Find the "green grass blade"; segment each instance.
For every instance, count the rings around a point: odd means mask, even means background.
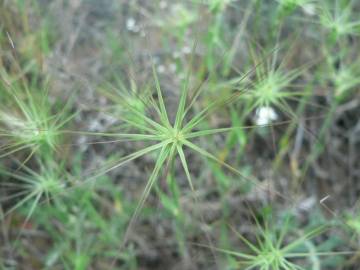
[[[116,161],[116,164],[112,165],[93,176],[92,176],[84,182],[88,182],[97,178],[98,177],[103,175],[110,171],[115,169],[127,163],[144,155],[154,151],[162,147],[166,146],[169,142],[169,140],[167,140],[151,146],[145,148],[130,154],[126,156],[121,158],[121,159]]]
[[[157,92],[157,94],[160,106],[160,114],[161,120],[165,126],[170,126],[170,122],[169,121],[168,116],[163,98],[162,92],[160,86],[159,80],[156,72],[154,64],[152,65],[154,80],[155,78],[155,84]]]
[[[175,126],[174,124],[175,129],[180,129],[182,126],[183,121],[185,117],[186,113],[185,109],[187,97],[188,96],[189,88],[191,73],[191,68],[189,68],[187,74],[184,84],[183,84],[180,98],[176,115],[175,122]],[[194,43],[193,52],[191,55],[190,64],[191,67],[192,65],[194,54],[196,47],[196,43]]]
[[[161,168],[168,156],[170,149],[166,144],[165,146],[163,146],[155,164],[155,166],[152,172],[143,192],[135,210],[130,220],[126,230],[123,242],[125,244],[127,241],[128,235],[130,230],[132,226],[136,221],[146,201],[155,182],[158,178],[160,171]]]
[[[148,134],[128,133],[115,133],[97,132],[75,131],[65,130],[61,132],[67,134],[73,134],[88,135],[93,136],[112,137],[121,138],[121,139],[125,140],[138,141],[136,140],[151,141],[158,141],[162,139],[157,135]]]
[[[230,255],[232,255],[239,258],[245,259],[249,261],[252,261],[256,259],[256,256],[245,254],[238,252],[233,251],[225,249],[218,248],[214,247],[210,247],[216,251]],[[209,246],[202,244],[196,244],[196,246],[204,247],[206,248],[210,248]]]
[[[177,147],[177,151],[178,153],[183,167],[189,184],[192,191],[194,192],[194,189],[190,173],[188,167],[187,163],[186,158],[183,151],[182,146],[178,145]]]

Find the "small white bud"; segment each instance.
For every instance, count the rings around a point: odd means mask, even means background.
[[[136,23],[135,19],[130,17],[130,18],[127,19],[126,23],[126,27],[128,30],[132,30]]]
[[[140,31],[140,27],[136,24],[136,22],[134,18],[131,17],[127,19],[126,23],[126,27],[128,31],[134,32],[136,33]]]
[[[273,121],[278,119],[278,116],[275,111],[272,107],[261,107],[257,109],[255,113],[256,117],[256,119],[255,121],[257,125],[266,125],[272,122]]]

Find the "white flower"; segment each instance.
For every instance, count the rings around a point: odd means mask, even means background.
[[[273,121],[278,119],[278,116],[275,111],[272,107],[267,107],[261,107],[256,110],[255,115],[255,121],[257,125],[266,125],[272,122]]]
[[[135,26],[136,22],[134,19],[135,18],[128,18],[126,22],[126,28],[129,30],[133,28]]]
[[[140,28],[139,27],[136,23],[135,19],[131,17],[127,19],[126,22],[126,27],[128,31],[137,32],[139,32]]]

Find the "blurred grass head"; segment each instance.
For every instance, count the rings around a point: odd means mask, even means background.
[[[5,214],[8,214],[22,206],[28,206],[28,213],[24,223],[26,223],[32,215],[39,203],[45,201],[49,202],[57,198],[58,195],[64,191],[68,182],[67,175],[64,168],[64,164],[59,164],[54,161],[56,160],[46,159],[48,160],[37,159],[38,171],[24,165],[21,166],[21,170],[14,171],[10,171],[2,167],[0,169],[0,174],[3,178],[0,184],[5,192],[9,194],[2,198],[1,202],[9,204],[11,205]]]
[[[235,2],[232,0],[209,0],[208,2],[207,0],[208,7],[209,5],[209,10],[214,13],[223,12],[226,8],[229,5],[233,2]]]
[[[301,7],[305,7],[305,6],[315,1],[312,0],[277,0],[280,6],[280,8],[289,13],[294,11],[296,8]]]
[[[326,73],[326,77],[331,83],[333,85],[335,98],[340,102],[346,101],[347,99],[360,83],[360,65],[359,61],[352,62],[354,61],[349,60],[349,56],[345,55],[346,56],[337,55],[339,56],[329,56],[329,63],[330,69],[328,73]]]
[[[241,93],[238,98],[246,104],[248,104],[248,113],[255,110],[257,113],[265,113],[271,118],[276,119],[276,110],[278,110],[289,116],[293,116],[293,111],[288,103],[291,101],[299,101],[304,95],[300,84],[295,83],[307,69],[308,65],[298,68],[290,69],[286,66],[288,63],[291,51],[286,52],[280,61],[279,59],[280,49],[276,47],[270,58],[261,53],[259,54],[252,49],[252,57],[254,64],[256,67],[254,76],[249,77],[244,80],[242,78],[233,80],[230,84],[235,84],[235,86]]]
[[[245,245],[248,251],[234,251],[221,249],[217,249],[219,252],[233,256],[238,260],[239,269],[244,269],[248,270],[252,269],[269,270],[305,270],[310,268],[305,268],[296,263],[296,260],[308,260],[308,266],[314,269],[318,269],[319,260],[318,256],[327,254],[317,252],[315,246],[312,242],[313,238],[320,235],[326,230],[326,227],[321,226],[299,235],[294,236],[290,229],[290,217],[287,217],[280,229],[273,224],[270,225],[271,219],[265,218],[265,224],[261,225],[255,217],[256,225],[255,237],[256,242],[249,240],[233,229],[234,232],[237,236]]]
[[[11,81],[11,77],[7,77],[3,82],[1,89],[2,94],[6,97],[4,105],[0,110],[0,138],[3,142],[3,146],[0,149],[0,157],[6,157],[22,150],[30,150],[29,158],[36,152],[45,155],[51,154],[58,150],[58,146],[62,141],[61,131],[74,115],[69,113],[71,97],[61,109],[57,104],[51,103],[49,99],[49,88],[40,89],[35,86],[30,86],[25,83],[21,83],[17,81]]]
[[[179,101],[172,120],[168,113],[170,109],[166,106],[155,69],[153,67],[153,75],[155,83],[156,95],[156,99],[151,95],[147,95],[148,99],[144,100],[140,99],[147,108],[147,111],[140,110],[137,102],[128,102],[128,95],[126,95],[120,90],[114,89],[110,90],[108,96],[116,104],[118,104],[127,109],[128,113],[117,115],[119,119],[127,124],[127,127],[131,127],[134,132],[126,133],[120,133],[114,132],[110,133],[87,133],[85,134],[104,136],[117,138],[120,141],[137,141],[149,144],[151,145],[121,158],[98,170],[91,180],[110,171],[130,161],[151,153],[156,153],[156,159],[154,168],[145,187],[134,216],[138,214],[150,192],[152,187],[159,176],[162,168],[166,173],[170,163],[177,157],[181,163],[190,187],[193,192],[194,187],[186,156],[183,148],[186,148],[193,151],[200,156],[217,162],[236,174],[242,175],[240,171],[232,167],[202,147],[192,142],[194,139],[228,131],[233,129],[232,127],[224,128],[202,129],[200,124],[216,109],[225,104],[236,101],[237,92],[232,96],[219,98],[191,116],[193,106],[201,93],[202,87],[202,83],[190,96],[190,83],[191,71],[189,71],[181,87]],[[133,120],[135,115],[137,120]]]
[[[360,20],[356,19],[356,13],[353,9],[353,5],[354,1],[342,1],[336,0],[334,1],[330,1],[319,6],[319,22],[323,28],[328,30],[330,39],[332,42],[336,41],[340,38],[347,35],[351,35],[358,36],[360,33]]]
[[[165,31],[170,33],[172,35],[176,36],[179,40],[183,41],[185,33],[188,31],[189,27],[193,24],[198,20],[197,13],[193,10],[184,2],[178,3],[172,3],[169,7],[169,12],[164,15],[163,13],[156,16],[152,18],[158,26]]]

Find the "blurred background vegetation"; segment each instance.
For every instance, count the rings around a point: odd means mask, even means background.
[[[240,269],[282,270],[359,269],[360,213],[358,200],[360,192],[360,1],[354,0],[110,0],[0,0],[0,269]],[[143,127],[163,116],[162,103],[170,119],[174,119],[183,93],[188,94],[189,114],[184,117],[189,123],[206,109],[207,113],[196,122],[194,141],[202,150],[186,147],[181,157],[161,165],[162,151],[137,152],[150,146],[143,134],[150,130]],[[150,195],[143,193],[146,184],[152,182]],[[134,128],[139,128],[142,136],[134,136]],[[176,132],[176,143],[184,135]],[[155,176],[153,167],[161,169]]]

